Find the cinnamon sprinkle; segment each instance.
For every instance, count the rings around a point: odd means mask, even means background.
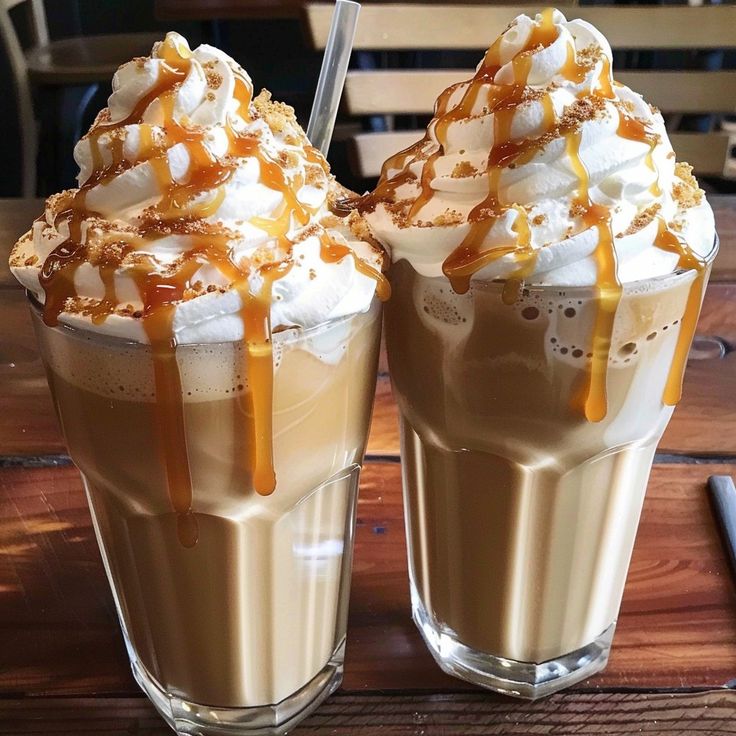
[[[656,203],[638,213],[634,219],[630,223],[627,229],[623,232],[616,235],[616,238],[624,237],[635,234],[651,223],[655,218],[661,209],[660,203]]]
[[[680,207],[684,209],[695,207],[702,203],[704,192],[698,185],[696,178],[692,174],[692,166],[685,162],[679,162],[675,164],[675,177],[680,181],[675,181],[672,190],[672,195]]]
[[[477,168],[472,165],[469,161],[461,161],[456,164],[451,174],[451,178],[466,178],[476,176],[478,172]]]

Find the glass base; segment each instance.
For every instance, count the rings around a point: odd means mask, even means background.
[[[281,736],[292,729],[315,709],[331,694],[337,689],[342,681],[345,644],[344,640],[323,669],[309,682],[297,692],[276,704],[251,707],[232,707],[210,706],[195,703],[169,693],[133,658],[132,669],[136,681],[170,727],[181,736]]]
[[[413,619],[436,662],[445,673],[503,694],[533,700],[549,695],[575,684],[604,669],[607,663],[615,626],[615,622],[592,642],[573,652],[542,663],[522,662],[492,655],[471,648],[459,641],[454,633],[431,617],[419,599],[418,595],[412,590]]]

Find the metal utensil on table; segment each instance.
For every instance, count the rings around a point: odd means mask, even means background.
[[[722,535],[723,543],[726,548],[732,570],[732,574],[736,579],[736,486],[732,477],[727,475],[713,475],[708,478],[708,486],[714,510]]]

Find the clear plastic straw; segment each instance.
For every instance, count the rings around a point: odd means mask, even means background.
[[[347,71],[360,9],[360,3],[349,0],[336,0],[313,106],[307,130],[307,135],[311,143],[326,156],[329,149]]]

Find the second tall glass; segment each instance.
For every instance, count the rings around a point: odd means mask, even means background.
[[[674,408],[663,401],[677,349],[686,356],[691,336],[681,327],[696,273],[688,271],[625,285],[616,316],[607,370],[607,412],[600,422],[586,420],[579,401],[591,368],[593,327],[601,301],[594,288],[529,287],[511,307],[502,301],[503,283],[473,281],[468,294],[454,294],[447,279],[421,277],[406,260],[392,266],[392,298],[387,308],[386,337],[392,381],[401,412],[401,438],[413,616],[435,659],[446,672],[508,694],[534,698],[554,692],[597,672],[606,665],[653,456]]]

